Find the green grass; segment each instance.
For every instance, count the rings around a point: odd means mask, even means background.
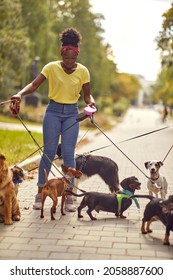
[[[27,131],[18,131],[0,130],[0,153],[4,155],[5,155],[7,162],[9,165],[13,165],[18,163],[22,161],[31,154],[38,149],[38,146],[36,145],[31,137]],[[40,146],[42,146],[42,133],[37,133],[33,132],[32,135]],[[38,152],[34,154],[35,155],[39,154],[38,153]]]
[[[38,146],[36,145],[31,137],[27,131],[16,131],[4,130],[0,130],[0,153],[5,155],[8,164],[11,165],[17,164],[22,161],[37,150]],[[111,117],[101,114],[95,114],[94,119],[94,120],[104,131],[108,130],[113,126],[115,125],[115,117]],[[19,119],[16,117],[9,117],[4,115],[0,113],[0,122],[9,123],[20,123]],[[80,129],[82,130],[95,129],[96,131],[96,127],[91,123],[89,119],[80,123]],[[38,133],[32,132],[34,133],[31,133],[41,147],[43,145],[42,138],[42,133]],[[37,125],[41,125],[43,124],[34,122],[29,122],[24,119],[24,122],[27,126],[28,124]],[[33,113],[33,116],[35,114],[35,110],[31,110],[29,111]],[[33,155],[35,155],[39,154],[39,152],[38,152]]]
[[[0,114],[0,122],[7,123],[15,123],[19,124],[20,122],[18,118],[19,117],[10,117]],[[26,124],[37,125],[42,125],[39,123],[33,122],[25,121]]]

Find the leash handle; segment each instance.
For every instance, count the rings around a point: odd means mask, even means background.
[[[92,116],[97,110],[95,106],[89,107],[91,106],[86,106],[84,109],[84,113],[88,116]]]
[[[13,115],[17,115],[19,113],[20,109],[20,101],[18,100],[11,100],[10,106],[9,107]]]

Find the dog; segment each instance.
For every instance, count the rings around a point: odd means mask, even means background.
[[[12,174],[13,174],[12,179],[12,180],[14,184],[16,196],[18,195],[18,190],[20,185],[23,181],[24,180],[27,178],[26,173],[22,168],[16,165],[15,166],[11,168]]]
[[[172,214],[173,206],[173,195],[169,196],[168,199],[164,200],[163,199],[154,197],[150,195],[133,195],[136,197],[148,198],[150,201],[146,206],[143,215],[142,223],[141,228],[141,233],[144,234],[151,233],[152,231],[150,227],[151,223],[154,221],[160,220],[166,227],[166,230],[164,239],[163,244],[166,245],[170,245],[169,239],[170,231],[173,231],[173,212]]]
[[[158,198],[160,194],[160,197],[165,200],[167,193],[168,184],[165,177],[160,174],[159,170],[162,165],[163,167],[163,163],[162,161],[152,160],[150,161],[144,163],[146,164],[144,164],[147,170],[148,168],[150,172],[150,180],[149,178],[147,182],[147,186],[149,193],[149,195],[153,195],[157,197]]]
[[[76,169],[81,171],[82,172],[82,176],[80,177],[80,181],[83,181],[90,177],[94,175],[99,175],[102,179],[108,186],[111,193],[113,193],[119,191],[119,183],[118,166],[113,160],[107,157],[88,154],[87,155],[83,154],[81,155],[76,155]],[[61,144],[58,145],[57,154],[58,158],[55,162],[58,166],[62,163],[61,146]],[[76,182],[75,180],[75,184],[77,185]]]
[[[82,201],[79,207],[78,208],[78,218],[83,218],[82,214],[81,216],[81,211],[84,207],[88,206],[87,214],[88,214],[91,220],[96,220],[96,218],[92,216],[92,211],[95,210],[99,213],[100,210],[104,211],[109,212],[115,213],[116,216],[122,218],[126,218],[123,214],[124,211],[128,209],[131,205],[132,204],[132,200],[130,197],[134,194],[135,190],[140,190],[140,186],[141,184],[138,179],[134,176],[124,179],[120,184],[124,190],[120,192],[115,194],[109,194],[97,192],[86,192],[82,194],[78,195],[69,190],[67,190],[67,192],[79,197],[80,197],[84,196]],[[136,199],[135,202],[137,203]]]
[[[48,196],[52,199],[53,203],[52,207],[51,208],[51,220],[55,220],[54,213],[56,212],[56,208],[58,201],[58,197],[62,197],[61,202],[61,214],[64,215],[65,215],[64,210],[63,211],[64,207],[65,198],[67,194],[66,191],[70,186],[71,182],[70,180],[76,176],[79,177],[82,175],[81,171],[75,169],[70,167],[62,166],[62,171],[66,174],[64,177],[60,178],[55,178],[48,180],[48,178],[46,170],[45,169],[46,182],[43,188],[42,193],[42,205],[40,218],[44,218],[44,213],[43,215],[44,209],[44,205],[46,197]]]
[[[11,221],[19,221],[21,216],[20,210],[15,190],[14,184],[12,180],[13,175],[12,172],[6,163],[6,159],[4,155],[0,153],[0,222],[4,222],[5,225],[10,225],[14,222]]]

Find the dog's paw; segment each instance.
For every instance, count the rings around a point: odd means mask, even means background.
[[[0,223],[4,223],[4,218],[0,216]]]
[[[83,215],[78,215],[78,218],[83,218]]]
[[[128,218],[122,214],[121,213],[120,218],[123,219]]]
[[[169,241],[165,240],[164,239],[163,245],[168,245],[169,246],[170,245]]]
[[[7,225],[12,225],[13,224],[12,220],[8,220],[10,221],[5,221],[4,224]]]
[[[12,219],[14,220],[12,221],[20,221],[20,216],[18,215],[14,215]]]

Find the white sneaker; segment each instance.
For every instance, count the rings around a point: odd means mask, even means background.
[[[65,206],[65,210],[68,212],[75,212],[76,211],[76,207],[73,203],[73,199],[71,195],[67,195],[69,196],[66,196]]]
[[[33,205],[33,209],[36,210],[41,210],[42,206],[42,195],[43,194],[39,193],[35,196],[35,201]]]

